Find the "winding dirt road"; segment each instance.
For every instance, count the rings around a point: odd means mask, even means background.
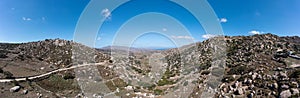
[[[100,63],[93,63],[78,65],[73,66],[66,68],[57,69],[43,74],[32,76],[19,78],[11,79],[0,79],[0,83],[11,82],[15,81],[19,82],[17,81],[22,81],[33,80],[45,77],[58,72],[69,70],[78,68],[87,66],[91,66],[102,65],[106,64],[108,62],[102,62]]]

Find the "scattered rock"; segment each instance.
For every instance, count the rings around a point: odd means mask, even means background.
[[[21,87],[19,86],[15,86],[11,88],[10,87],[10,92],[15,92],[19,91]]]
[[[124,88],[127,90],[133,90],[133,87],[132,86],[128,86]]]
[[[270,95],[267,97],[279,97],[286,98],[295,95],[299,95],[299,88],[297,78],[290,76],[290,71],[294,71],[296,69],[287,69],[287,65],[285,56],[274,56],[277,52],[281,52],[284,50],[288,50],[299,52],[300,45],[296,43],[286,43],[291,41],[288,41],[284,38],[269,34],[250,36],[226,37],[231,40],[226,40],[229,49],[227,54],[225,75],[232,76],[226,79],[226,83],[223,83],[220,87],[222,97],[228,96],[235,97],[240,97],[240,96],[252,98],[253,97],[258,97],[255,95]],[[103,54],[85,46],[69,41],[56,39],[54,40],[49,40],[38,42],[26,43],[19,46],[21,53],[17,53],[16,55],[20,55],[20,58],[26,61],[29,58],[36,58],[42,62],[50,63],[50,68],[55,69],[67,66],[92,62],[99,62],[103,60],[111,60],[109,55]],[[192,65],[203,65],[196,70],[208,70],[212,68],[210,49],[211,44],[206,44],[210,41],[205,41],[202,43],[197,43],[198,47],[194,50],[202,53],[197,54],[194,52],[185,52],[180,55],[172,52],[167,51],[165,60],[168,61],[165,65],[170,71],[169,75],[161,74],[165,76],[166,80],[174,78],[171,75],[176,75],[183,70],[182,66],[186,61]],[[9,89],[12,92],[17,92],[21,89],[23,94],[27,94],[29,90],[22,90],[20,86]],[[125,90],[136,90],[141,88],[137,87],[127,86]],[[75,79],[74,75],[68,76],[67,74],[62,77],[65,79]],[[114,72],[103,72],[103,76],[110,76],[114,74]],[[134,61],[128,65],[132,65],[143,66],[141,64]],[[107,70],[115,68],[114,65],[109,65]],[[114,62],[109,63],[118,63],[118,58],[114,58]],[[42,70],[48,69],[46,67],[36,67]],[[136,60],[134,56],[130,56],[131,60]],[[89,71],[83,70],[79,70],[85,73],[89,73]],[[40,93],[37,93],[38,97],[44,96]],[[126,92],[126,94],[129,98],[131,93]],[[232,74],[226,74],[228,69]],[[140,93],[141,95],[146,96],[146,93]],[[198,60],[192,59],[199,56]],[[203,85],[199,85],[199,88],[203,88]],[[277,92],[279,88],[283,92]],[[185,55],[189,55],[190,56],[185,58]],[[100,81],[103,79],[94,79]],[[277,49],[281,49],[280,51],[276,51]],[[89,77],[87,78],[93,79],[93,77]],[[191,73],[198,73],[196,71]],[[10,57],[12,55],[6,55]],[[120,62],[124,62],[121,59]],[[125,61],[124,64],[128,64]],[[118,87],[116,91],[119,91]],[[71,48],[75,45],[75,47]],[[199,77],[205,76],[203,75]]]
[[[277,83],[273,83],[273,86],[276,90],[278,88],[278,84]]]
[[[236,88],[240,86],[240,82],[238,81],[236,81],[236,83],[234,85],[235,89]]]
[[[282,89],[288,89],[289,87],[289,86],[284,84],[284,85],[281,86]]]
[[[287,98],[291,97],[292,94],[291,94],[290,90],[285,90],[286,91],[282,91],[280,94],[280,98]]]
[[[256,79],[256,78],[258,74],[256,73],[255,72],[252,76],[252,79]]]
[[[28,90],[26,89],[22,91],[22,94],[27,94],[28,92]]]
[[[284,78],[287,78],[288,77],[286,73],[282,72],[281,71],[279,75]]]
[[[253,95],[255,94],[251,93],[247,95],[247,98],[253,98],[255,96]]]
[[[37,98],[42,98],[43,94],[39,93],[35,94],[39,97]]]
[[[296,88],[292,88],[291,90],[293,95],[299,94],[299,90]]]
[[[291,85],[292,83],[292,87],[298,88],[299,86],[297,82],[292,82]]]
[[[235,93],[238,95],[242,95],[244,93],[242,88],[238,88]]]

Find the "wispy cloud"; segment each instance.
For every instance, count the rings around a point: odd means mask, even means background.
[[[44,17],[40,18],[44,21],[47,19]]]
[[[30,18],[26,17],[22,17],[22,20],[27,21],[33,20]]]
[[[163,28],[162,31],[166,32],[168,30],[165,28]]]
[[[193,37],[189,36],[170,36],[174,39],[195,39]]]
[[[101,37],[97,37],[97,40],[101,40],[102,38]]]
[[[210,34],[209,34],[202,35],[202,38],[207,39],[211,38],[216,37],[216,35]]]
[[[265,32],[254,30],[253,30],[248,33],[250,34],[261,34]]]
[[[227,18],[222,18],[218,20],[222,23],[226,23],[228,21]]]
[[[106,9],[103,9],[101,13],[104,18],[103,20],[111,19],[112,15],[111,16],[111,11],[109,9],[105,8]]]

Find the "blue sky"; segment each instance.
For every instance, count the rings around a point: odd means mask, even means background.
[[[113,44],[113,41],[117,34],[124,36],[133,34],[134,33],[139,34],[144,33],[144,35],[137,37],[130,44],[135,47],[148,47],[152,48],[171,47],[179,46],[191,43],[193,41],[201,41],[213,35],[207,35],[199,23],[195,22],[191,16],[179,7],[177,9],[174,5],[158,0],[150,0],[145,4],[152,5],[148,2],[160,2],[160,5],[146,6],[142,2],[138,2],[122,6],[118,10],[112,11],[109,9],[102,9],[98,14],[105,16],[104,25],[96,38],[96,47],[101,47]],[[0,5],[0,42],[8,42],[12,43],[17,42],[26,42],[57,38],[72,40],[75,28],[78,20],[85,7],[89,4],[89,0],[8,0],[1,0]],[[215,12],[223,29],[225,35],[233,36],[240,35],[251,35],[255,33],[272,33],[281,36],[300,36],[300,19],[300,0],[217,0],[207,0]],[[131,14],[138,10],[136,9],[137,7],[144,8],[137,11],[141,12],[145,11],[160,11],[169,12],[170,16],[157,13],[137,15]],[[129,37],[123,37],[117,45],[123,45],[122,41]],[[128,22],[128,18],[137,17],[131,21],[133,22]],[[182,25],[176,25],[174,24],[182,22]],[[187,28],[181,28],[183,24]],[[180,43],[178,46],[173,43]],[[111,29],[113,28],[121,28],[119,29]],[[179,21],[175,19],[181,19]]]

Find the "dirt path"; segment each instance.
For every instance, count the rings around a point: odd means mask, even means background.
[[[103,65],[107,63],[108,62],[102,62],[100,63],[93,63],[87,64],[77,65],[66,68],[57,69],[43,74],[32,76],[19,78],[11,79],[0,79],[0,83],[10,82],[17,81],[17,82],[20,81],[33,80],[45,77],[58,72],[69,70],[78,68],[88,66]]]

